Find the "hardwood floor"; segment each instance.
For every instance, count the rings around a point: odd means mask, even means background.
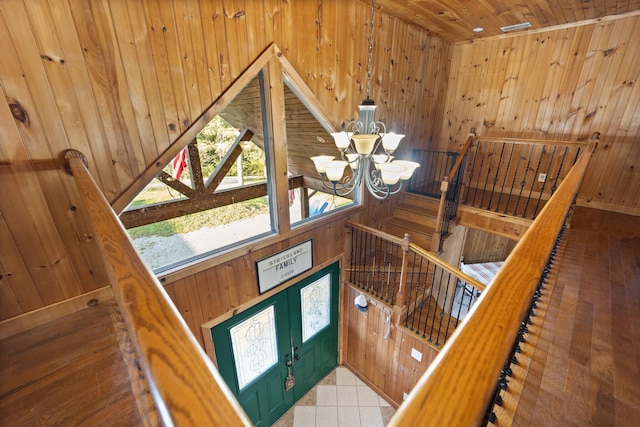
[[[108,304],[102,303],[44,325],[12,336],[0,341],[0,426],[46,425],[53,426],[141,425],[140,419],[127,372],[113,327]]]
[[[587,426],[624,426],[639,425],[640,419],[640,218],[578,207],[572,219],[566,247],[531,363],[513,421],[514,426]]]

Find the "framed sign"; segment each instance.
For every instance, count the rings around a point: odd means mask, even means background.
[[[279,285],[311,269],[313,265],[312,248],[312,241],[308,240],[299,244],[265,258],[256,262],[258,275],[259,294],[262,294]]]

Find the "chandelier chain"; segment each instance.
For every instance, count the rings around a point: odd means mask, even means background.
[[[375,120],[375,102],[370,98],[374,40],[374,28],[375,0],[371,0],[368,40],[368,57],[366,83],[366,97],[359,106],[359,119],[352,120],[344,126],[344,131],[332,133],[336,147],[340,153],[340,160],[334,160],[335,156],[320,155],[311,157],[322,179],[323,187],[342,197],[347,197],[363,185],[375,199],[382,200],[401,191],[404,182],[410,179],[415,169],[420,166],[417,162],[393,159],[393,155],[404,135],[393,132],[388,133],[384,122]],[[345,169],[348,165],[350,170],[345,177]],[[379,152],[381,146],[384,153]]]
[[[369,31],[368,44],[369,42],[368,51],[367,78],[366,91],[366,99],[370,99],[371,75],[372,64],[373,44],[373,38],[374,16],[374,6],[375,0],[372,0],[371,5],[371,11],[369,25]]]

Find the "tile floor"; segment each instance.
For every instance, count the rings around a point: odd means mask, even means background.
[[[345,367],[337,367],[334,371],[322,380],[304,396],[286,413],[275,423],[273,427],[343,427],[384,427],[395,411],[393,407]]]

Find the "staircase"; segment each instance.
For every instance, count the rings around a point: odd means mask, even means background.
[[[426,250],[431,249],[431,241],[435,228],[439,203],[438,199],[427,197],[405,192],[403,195],[403,201],[394,210],[392,217],[385,225],[384,230],[388,233],[402,238],[408,232],[411,241]]]

